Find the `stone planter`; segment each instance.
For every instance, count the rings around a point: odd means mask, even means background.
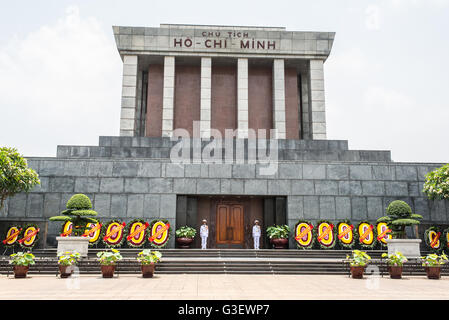
[[[428,279],[440,279],[441,277],[440,273],[441,269],[439,266],[435,266],[437,267],[425,267]]]
[[[103,279],[104,278],[113,278],[115,270],[115,265],[101,265],[101,270]]]
[[[272,244],[273,244],[275,249],[286,249],[288,244],[288,239],[280,238],[274,238],[272,239],[271,240]]]
[[[388,250],[388,254],[393,254],[398,251],[402,253],[406,258],[411,259],[415,259],[420,257],[421,256],[420,251],[420,246],[421,240],[419,239],[387,239]]]
[[[28,270],[29,270],[29,266],[23,266],[15,265],[13,268],[14,273],[14,277],[17,278],[26,278]]]
[[[186,249],[190,248],[191,243],[193,242],[193,238],[189,238],[181,237],[180,238],[176,238],[176,242],[177,242],[179,248]]]
[[[59,265],[60,277],[63,278],[68,278],[73,272],[73,266],[65,266]]]
[[[141,269],[143,278],[152,278],[154,273],[155,268],[155,264],[153,262],[152,264],[146,265],[141,265]]]
[[[88,252],[88,248],[90,237],[72,237],[68,236],[70,237],[56,237],[57,242],[58,240],[57,254],[64,252],[71,251],[75,251],[79,253],[80,253],[81,257],[87,257]]]
[[[350,269],[352,278],[357,279],[362,279],[364,274],[365,266],[351,266]]]
[[[390,276],[391,279],[401,279],[402,277],[402,273],[403,267],[401,266],[388,266],[388,269]]]

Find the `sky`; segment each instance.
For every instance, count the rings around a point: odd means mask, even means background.
[[[56,145],[98,145],[98,136],[119,136],[122,63],[115,45],[112,29],[112,25],[157,27],[162,23],[265,26],[280,26],[292,31],[329,31],[337,32],[332,51],[324,67],[325,76],[327,131],[328,139],[348,140],[351,150],[391,150],[393,161],[401,162],[449,163],[449,101],[447,95],[449,91],[449,0],[318,0],[312,1],[294,0],[223,1],[167,0],[163,1],[113,0],[68,1],[64,0],[12,1],[0,0],[0,146],[16,147],[24,156],[56,156]]]

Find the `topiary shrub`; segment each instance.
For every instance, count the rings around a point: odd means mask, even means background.
[[[409,205],[405,202],[400,200],[396,200],[391,202],[387,208],[386,211],[387,216],[382,217],[377,220],[377,222],[385,222],[392,231],[391,234],[393,238],[406,238],[405,227],[419,224],[422,216],[418,214],[413,214],[411,209]]]
[[[82,194],[76,194],[69,199],[66,206],[68,210],[69,209],[80,210],[86,209],[90,209],[92,208],[92,204],[90,200],[86,195]]]
[[[66,205],[67,209],[61,212],[62,216],[55,216],[48,219],[51,221],[61,221],[65,222],[69,221],[73,223],[72,232],[71,236],[81,236],[84,234],[86,227],[88,223],[98,223],[98,221],[91,217],[97,216],[97,212],[92,210],[92,204],[90,200],[86,195],[82,194],[76,194],[69,199]]]

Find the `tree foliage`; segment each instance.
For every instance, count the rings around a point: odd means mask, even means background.
[[[432,200],[438,200],[449,199],[449,163],[439,168],[426,174],[426,180],[423,187],[423,192],[427,194],[428,198]]]
[[[66,207],[68,208],[60,213],[63,215],[51,217],[49,220],[52,221],[71,221],[73,224],[72,234],[75,236],[81,236],[85,231],[87,223],[98,223],[98,220],[91,217],[97,216],[97,211],[91,210],[92,204],[90,200],[86,195],[82,194],[74,194],[68,201]]]
[[[3,208],[5,200],[9,197],[21,192],[29,192],[35,185],[40,184],[40,181],[37,174],[33,169],[29,168],[26,160],[22,155],[18,153],[17,149],[13,148],[2,147],[0,150],[0,210]]]
[[[385,222],[392,231],[391,234],[393,238],[406,238],[405,227],[419,224],[422,216],[418,214],[413,214],[411,209],[409,205],[405,202],[400,200],[396,200],[391,202],[387,208],[386,211],[387,216],[382,217],[377,220],[377,222]]]

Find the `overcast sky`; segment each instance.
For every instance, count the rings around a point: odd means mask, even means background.
[[[350,149],[371,150],[392,150],[393,161],[410,162],[449,162],[449,99],[449,0],[380,0],[376,1],[346,0],[285,1],[281,0],[236,1],[232,0],[214,1],[148,1],[92,1],[41,0],[37,1],[0,1],[0,146],[13,146],[26,156],[56,156],[56,145],[97,145],[99,135],[119,135],[119,129],[122,64],[114,42],[112,25],[159,27],[159,23],[270,26],[282,26],[293,31],[336,31],[336,37],[331,54],[325,65],[325,78],[328,139],[348,139]]]

